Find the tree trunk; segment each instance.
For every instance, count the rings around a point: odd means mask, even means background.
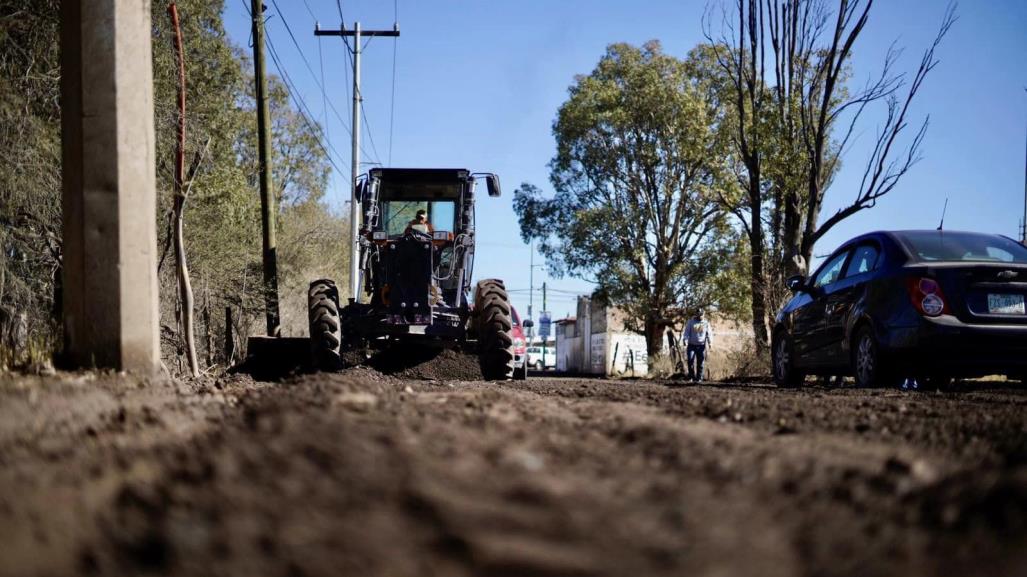
[[[174,216],[174,250],[179,288],[182,306],[182,337],[185,343],[190,372],[194,378],[200,375],[196,350],[193,315],[194,311],[194,299],[186,259],[184,244],[184,208],[186,199],[184,187],[185,109],[185,77],[184,58],[177,6],[173,3],[167,8],[175,31],[174,47],[178,68],[179,81],[178,90],[178,113],[173,212]]]
[[[226,367],[231,366],[234,362],[234,354],[235,348],[234,344],[233,331],[232,310],[231,307],[225,307],[225,330],[224,351],[224,355],[226,363]]]
[[[199,369],[196,349],[194,327],[194,300],[184,247],[184,223],[183,219],[182,202],[176,197],[175,209],[174,248],[177,274],[181,301],[182,331],[190,373],[195,377],[199,376]]]
[[[210,367],[214,365],[214,343],[213,332],[211,324],[211,319],[209,297],[209,289],[205,288],[204,293],[204,306],[202,314],[204,323],[205,339],[205,353],[207,366]]]
[[[665,329],[665,323],[659,311],[651,311],[646,315],[645,322],[645,334],[648,359],[652,359],[657,355],[662,353],[662,348]]]
[[[750,258],[751,272],[750,270],[752,326],[754,334],[754,343],[758,352],[766,351],[769,345],[768,324],[768,315],[766,283],[766,262],[763,230],[761,224],[761,205],[757,204],[750,207],[752,224],[748,235],[750,243]]]

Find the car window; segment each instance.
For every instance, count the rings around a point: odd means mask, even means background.
[[[850,252],[846,251],[835,256],[823,266],[817,274],[814,280],[813,286],[819,288],[835,282],[841,278],[844,264]]]
[[[1007,238],[998,235],[949,231],[907,231],[896,234],[916,260],[923,262],[930,261],[951,261],[1027,263],[1027,247]]]
[[[876,246],[867,244],[857,247],[854,252],[851,261],[846,269],[845,276],[846,278],[855,276],[876,270],[879,258],[879,252]]]

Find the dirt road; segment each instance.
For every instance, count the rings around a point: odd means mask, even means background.
[[[144,382],[110,376],[68,375],[46,378],[0,376],[0,575],[265,575],[454,576],[617,575],[1027,575],[1027,390],[980,387],[955,393],[810,388],[786,391],[762,386],[677,386],[651,382],[533,378],[525,384],[403,379],[356,367],[338,374],[305,376],[280,383],[261,383],[244,376],[200,383]]]

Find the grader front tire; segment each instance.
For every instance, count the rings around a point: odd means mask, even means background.
[[[334,282],[326,279],[312,282],[308,293],[308,307],[309,327],[313,365],[317,370],[332,371],[340,369],[342,365],[341,349],[342,341],[341,321],[339,311],[338,290]]]
[[[497,280],[487,280],[479,283],[476,298],[475,308],[478,314],[479,361],[483,376],[486,380],[510,380],[514,375],[513,329],[512,310],[508,295],[502,282]]]

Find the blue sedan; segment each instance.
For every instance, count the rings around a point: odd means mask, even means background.
[[[1007,237],[980,233],[930,230],[875,232],[852,239],[833,252],[810,278],[795,275],[786,281],[793,296],[777,315],[772,337],[772,362],[775,382],[782,387],[799,385],[807,375],[853,375],[858,386],[890,386],[910,377],[943,387],[955,377],[969,378],[1001,373],[1022,383],[1027,377],[1027,248]]]

